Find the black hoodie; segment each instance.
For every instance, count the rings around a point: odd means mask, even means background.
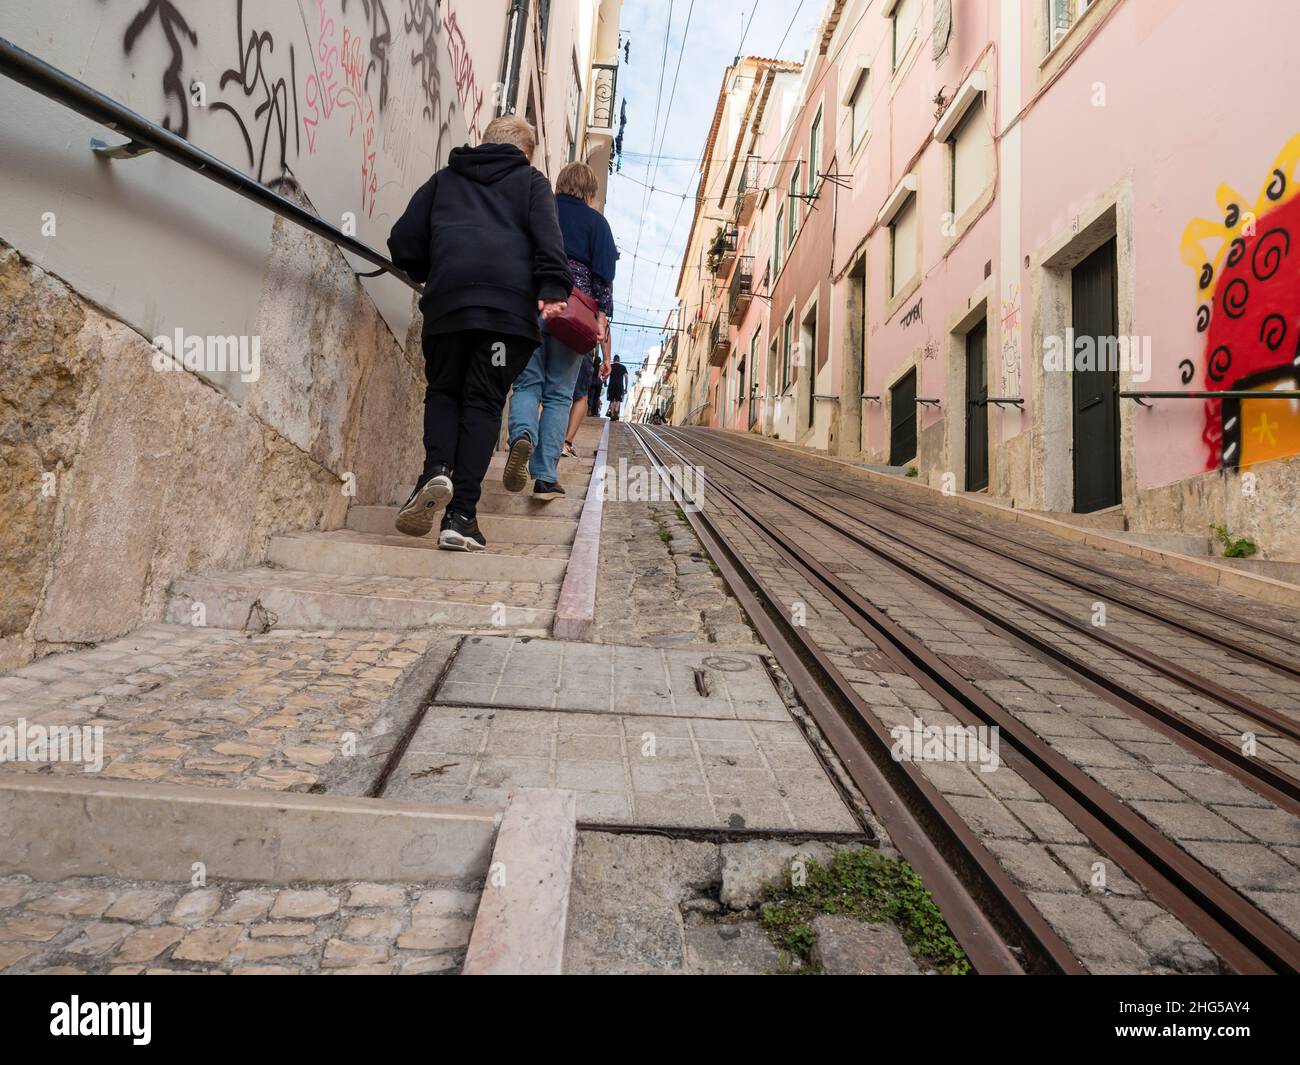
[[[479,328],[486,323],[516,335],[527,329],[529,338],[537,340],[537,300],[567,300],[573,286],[550,183],[515,146],[491,143],[452,149],[447,166],[434,174],[415,194],[387,240],[393,262],[425,288],[420,300],[424,335],[448,331],[469,316]]]

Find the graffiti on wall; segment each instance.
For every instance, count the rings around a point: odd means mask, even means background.
[[[1021,318],[1021,292],[1019,282],[1010,282],[1001,298],[999,315],[1001,342],[1000,376],[1002,395],[1007,396],[1019,396],[1021,384],[1021,359],[1020,340]]]
[[[291,134],[294,156],[298,151],[298,102],[294,46],[289,42],[277,56],[275,37],[271,31],[250,26],[245,36],[244,1],[237,0],[235,27],[238,64],[223,71],[217,84],[223,94],[235,87],[229,99],[215,99],[210,106],[212,111],[230,114],[237,124],[248,155],[248,166],[259,182],[265,180],[268,148],[278,153],[278,176],[292,172],[288,164]]]
[[[228,160],[263,182],[294,174],[311,196],[314,172],[305,159],[316,156],[323,165],[339,164],[352,171],[351,196],[359,195],[362,217],[374,218],[381,187],[393,188],[392,212],[405,206],[405,198],[428,173],[406,174],[407,163],[427,155],[440,164],[457,141],[480,139],[484,99],[466,36],[450,0],[317,0],[313,3],[248,4],[235,0],[232,9],[195,0],[148,0],[128,21],[121,41],[133,76],[161,62],[162,126],[208,147],[212,136],[201,124],[190,88],[202,80],[212,95],[205,109],[233,126],[242,150],[227,148]],[[400,2],[401,18],[390,18],[389,8]],[[412,151],[412,145],[429,145],[430,152]],[[333,125],[339,132],[323,138],[322,132]]]
[[[164,128],[182,137],[187,137],[189,128],[189,96],[180,75],[185,58],[182,37],[188,39],[191,46],[197,45],[198,37],[174,4],[166,0],[152,0],[130,20],[123,38],[123,49],[129,56],[138,40],[151,23],[157,21],[169,49],[168,64],[163,72],[162,83],[165,99],[173,100],[180,114],[174,125],[170,113],[164,113],[160,123]]]
[[[1200,343],[1200,362],[1183,382],[1207,391],[1261,391],[1300,389],[1300,156],[1300,137],[1297,133],[1275,158],[1258,194],[1253,200],[1222,184],[1215,195],[1222,217],[1195,219],[1186,226],[1181,243],[1181,258],[1196,272],[1196,328]],[[1262,400],[1225,398],[1206,401],[1202,438],[1205,448],[1205,468],[1238,467],[1300,453],[1300,401],[1280,399]]]

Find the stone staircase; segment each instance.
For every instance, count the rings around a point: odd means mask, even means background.
[[[286,532],[270,539],[266,564],[241,570],[189,576],[173,583],[165,617],[168,622],[193,624],[198,610],[206,626],[241,629],[246,627],[416,629],[437,626],[537,634],[549,632],[567,567],[604,422],[591,419],[579,433],[580,458],[561,460],[560,478],[569,495],[549,503],[532,500],[529,492],[507,493],[500,481],[506,457],[499,452],[491,461],[479,507],[480,525],[489,543],[488,551],[472,553],[438,551],[435,531],[423,539],[404,536],[393,528],[399,504],[351,506],[343,530]],[[403,500],[411,490],[407,485],[398,491]]]

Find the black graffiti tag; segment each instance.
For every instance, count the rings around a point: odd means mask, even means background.
[[[129,55],[139,37],[152,21],[156,20],[162,29],[170,51],[170,60],[163,74],[164,97],[176,100],[179,108],[179,122],[173,127],[170,114],[163,114],[162,127],[184,138],[188,137],[189,128],[188,97],[180,75],[184,57],[182,43],[178,31],[188,38],[191,45],[197,45],[197,34],[190,27],[183,16],[169,0],[152,0],[132,18],[124,33],[123,50]]]

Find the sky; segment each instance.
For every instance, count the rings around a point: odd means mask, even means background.
[[[627,115],[621,172],[611,176],[605,210],[620,251],[615,284],[614,352],[634,371],[662,335],[657,331],[675,300],[678,267],[691,224],[699,166],[726,67],[733,62],[743,38],[743,54],[801,61],[824,7],[823,0],[624,0],[621,17],[622,39],[631,43],[629,60],[620,64],[617,89],[620,107],[626,100]],[[649,323],[653,329],[633,328],[619,323]]]

